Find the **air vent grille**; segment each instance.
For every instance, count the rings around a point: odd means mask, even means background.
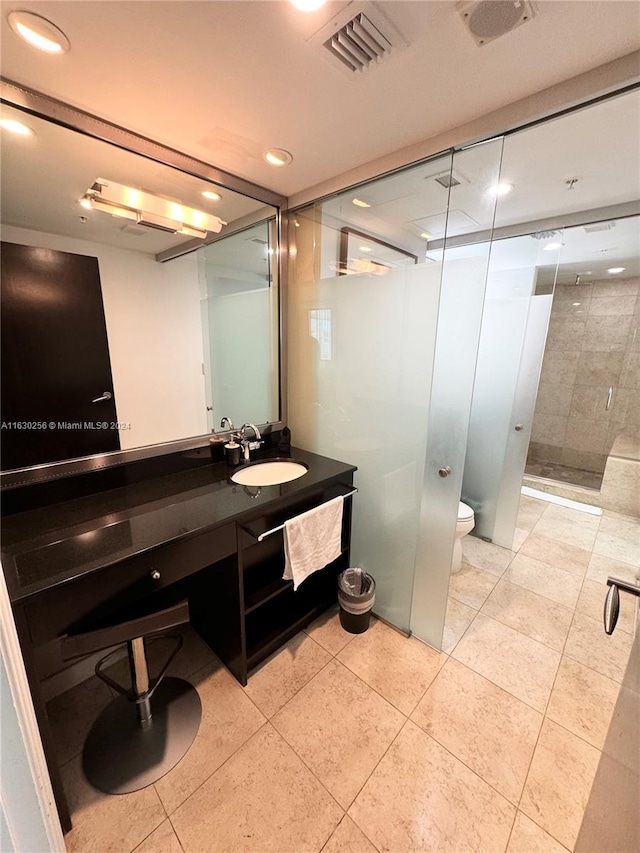
[[[391,43],[364,13],[360,13],[347,23],[324,42],[324,46],[338,59],[353,72],[364,71],[369,67],[370,63],[378,61],[390,52],[392,47]]]

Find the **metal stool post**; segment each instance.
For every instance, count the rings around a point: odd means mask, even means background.
[[[96,664],[96,675],[120,694],[99,716],[88,734],[83,751],[83,769],[88,780],[93,786],[106,793],[123,794],[138,790],[155,782],[175,766],[189,749],[198,732],[201,716],[201,705],[197,690],[184,679],[165,677],[166,670],[183,644],[182,637],[174,637],[177,644],[152,682],[149,676],[145,645],[145,636],[189,621],[187,601],[171,608],[123,623],[84,634],[67,637],[63,641],[63,656],[68,659],[122,642],[128,645],[131,689],[127,689],[112,679],[103,671],[115,652],[111,652]]]

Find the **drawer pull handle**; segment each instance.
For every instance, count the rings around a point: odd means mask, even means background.
[[[161,577],[161,575],[159,571],[155,569],[152,569],[150,573],[151,578],[155,581],[159,580]]]

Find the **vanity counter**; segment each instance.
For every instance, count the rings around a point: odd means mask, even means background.
[[[164,545],[192,537],[261,512],[269,513],[277,502],[302,495],[325,481],[343,477],[349,483],[355,470],[354,466],[294,448],[290,457],[308,465],[308,473],[299,479],[279,485],[249,488],[235,484],[229,479],[234,470],[223,463],[214,464],[11,516],[3,520],[2,561],[11,601],[18,603]],[[277,450],[255,454],[253,461],[277,457]]]

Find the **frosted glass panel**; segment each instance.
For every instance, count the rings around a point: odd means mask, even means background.
[[[359,489],[354,508],[352,538],[352,562],[370,572],[377,579],[376,612],[400,628],[408,629],[426,440],[426,428],[439,296],[440,263],[426,263],[380,275],[366,274],[326,277],[318,281],[294,284],[289,292],[289,416],[295,444],[359,466],[354,480]]]
[[[509,548],[512,546],[520,492],[521,479],[526,457],[541,361],[551,301],[551,296],[534,296],[540,242],[527,235],[493,243],[478,355],[462,494],[464,502],[475,510],[475,527],[473,534]]]
[[[279,416],[279,353],[277,284],[274,280],[275,266],[271,262],[274,226],[272,222],[262,222],[246,230],[225,238],[199,250],[199,271],[205,359],[204,366],[209,430],[219,429],[222,417],[229,417],[237,427],[248,421],[259,424],[277,420]]]
[[[419,638],[437,648],[442,648],[453,550],[462,485],[467,436],[482,312],[489,264],[490,243],[477,244],[470,253],[447,248],[447,241],[454,235],[461,241],[467,232],[477,230],[479,223],[484,223],[490,235],[496,196],[489,191],[497,183],[502,145],[500,139],[456,153],[451,174],[461,182],[452,191],[449,220],[444,245],[443,273],[427,437],[419,538],[417,549],[410,629]],[[435,247],[432,256],[442,255],[442,250]]]

